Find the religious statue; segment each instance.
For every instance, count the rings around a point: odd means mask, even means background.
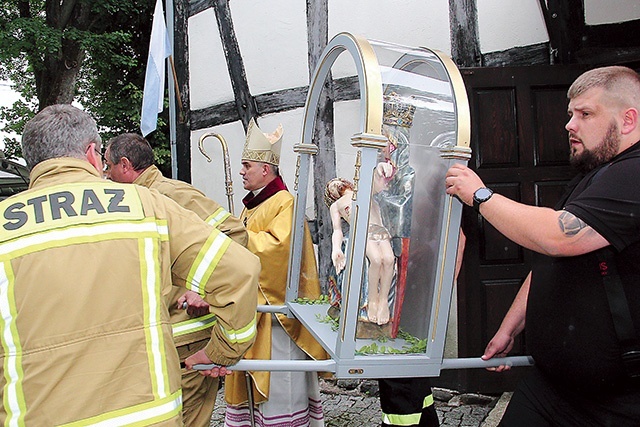
[[[369,216],[369,223],[365,253],[367,260],[364,267],[357,336],[359,338],[377,338],[381,336],[392,338],[397,336],[407,274],[415,172],[409,163],[409,132],[413,123],[415,109],[410,100],[404,99],[394,91],[384,96],[384,109],[382,133],[388,140],[387,146],[381,151],[378,164],[374,170],[373,188]],[[330,209],[332,222],[332,261],[336,273],[329,276],[329,290],[331,297],[331,305],[328,314],[335,318],[340,308],[342,288],[342,272],[346,263],[343,225],[347,227],[351,220],[350,211],[353,198],[353,184],[342,178],[334,178],[328,182],[325,188],[325,202]]]
[[[370,215],[365,254],[368,261],[365,290],[366,302],[363,307],[366,311],[366,319],[370,322],[382,325],[388,323],[390,318],[389,293],[395,272],[395,264],[396,260],[390,242],[391,236],[382,222],[379,206],[376,201],[372,200],[370,210]],[[351,205],[353,198],[353,186],[351,182],[341,178],[335,178],[327,183],[325,194],[326,200],[330,210],[333,228],[332,239],[332,260],[337,275],[344,269],[346,259],[342,247],[343,240],[342,219],[349,224],[351,219]],[[374,174],[374,195],[387,188],[387,182],[393,177],[393,168],[389,162],[382,162],[377,165]]]

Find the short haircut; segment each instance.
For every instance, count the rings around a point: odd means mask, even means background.
[[[569,99],[573,99],[581,95],[591,88],[603,88],[607,93],[605,94],[620,107],[625,108],[632,107],[640,109],[640,75],[632,69],[624,66],[610,66],[593,69],[584,73],[575,80],[569,89],[567,95]]]
[[[133,133],[127,133],[116,136],[108,141],[109,155],[109,160],[114,164],[118,164],[124,156],[131,162],[132,166],[136,171],[145,169],[154,164],[154,155],[153,150],[147,140],[140,135]]]
[[[34,116],[25,126],[22,136],[22,153],[27,165],[30,169],[41,162],[52,158],[68,157],[86,159],[86,148],[92,143],[101,144],[101,139],[98,133],[96,122],[86,112],[67,104],[58,104],[46,107]]]

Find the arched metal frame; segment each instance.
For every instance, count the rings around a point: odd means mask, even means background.
[[[387,140],[382,134],[383,99],[381,74],[376,55],[371,45],[366,39],[347,33],[340,33],[331,40],[325,49],[313,76],[306,102],[301,143],[294,145],[294,151],[298,153],[294,218],[285,306],[260,306],[259,312],[282,312],[301,321],[316,337],[331,356],[331,360],[312,361],[242,360],[231,369],[244,370],[292,371],[294,370],[334,372],[338,378],[367,378],[437,376],[442,369],[481,368],[500,365],[523,366],[533,364],[530,357],[510,357],[484,361],[480,358],[456,359],[443,359],[444,344],[453,284],[458,236],[449,226],[441,228],[442,249],[438,256],[438,280],[432,301],[427,349],[424,354],[386,354],[371,356],[356,356],[356,341],[357,309],[360,297],[373,174],[379,150],[386,146]],[[357,191],[352,206],[353,218],[351,223],[341,311],[338,331],[334,333],[329,325],[318,323],[312,306],[292,302],[297,298],[308,186],[311,173],[311,156],[318,154],[318,148],[312,141],[318,102],[327,77],[337,57],[345,51],[349,52],[355,63],[360,90],[360,132],[352,136],[352,145],[358,149],[355,170],[356,186],[366,191]],[[447,56],[427,48],[420,48],[437,56],[446,69],[455,101],[457,124],[455,146],[440,150],[440,157],[450,165],[456,162],[466,162],[470,157],[470,115],[465,87],[457,67]],[[448,225],[455,218],[459,224],[462,206],[459,201],[449,197],[445,207],[444,220]],[[411,64],[400,61],[393,68],[403,68]],[[202,365],[196,368],[205,369],[211,366]]]

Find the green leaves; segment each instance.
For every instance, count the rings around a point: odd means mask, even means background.
[[[4,125],[1,130],[20,135],[25,123],[39,110],[59,99],[69,102],[69,93],[75,105],[79,104],[95,118],[99,126],[103,140],[124,132],[139,132],[140,112],[154,1],[150,0],[131,1],[127,0],[48,0],[44,1],[0,0],[0,78],[11,81],[23,99],[10,107],[0,108],[0,119]],[[159,166],[170,164],[168,129],[168,111],[160,116],[158,130],[148,138],[154,149]],[[19,141],[10,138],[5,148],[7,156],[20,157]]]
[[[400,329],[398,333],[398,337],[406,342],[399,348],[393,345],[397,342],[392,339],[384,337],[378,339],[370,345],[366,345],[356,350],[356,355],[389,354],[416,354],[425,353],[427,340],[425,339],[420,339]],[[389,343],[389,345],[378,345],[378,343],[382,344]]]

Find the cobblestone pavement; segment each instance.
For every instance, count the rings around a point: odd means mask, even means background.
[[[363,381],[347,380],[321,380],[321,390],[326,427],[376,427],[381,425],[381,412],[379,403],[377,382],[367,380]],[[434,393],[435,405],[442,427],[490,427],[495,424],[488,422],[490,413],[500,398],[475,394],[460,394],[454,391],[435,388]],[[223,427],[224,417],[224,401],[223,397],[224,389],[218,392],[218,398],[210,427]]]

